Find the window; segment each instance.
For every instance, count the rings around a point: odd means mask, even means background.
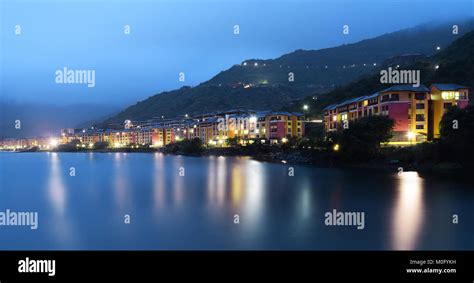
[[[399,94],[391,94],[391,101],[399,101]]]
[[[424,114],[416,114],[416,121],[425,121],[424,116]]]
[[[425,104],[423,103],[417,103],[416,105],[416,109],[425,109]]]
[[[447,100],[453,99],[458,100],[460,96],[460,93],[456,91],[444,91],[440,94],[442,95],[442,99]]]
[[[416,94],[415,95],[415,99],[418,100],[425,100],[425,94],[423,93],[418,93]]]
[[[420,130],[424,129],[424,125],[416,125],[416,129]]]
[[[389,100],[389,95],[384,95],[383,97],[382,95],[382,100],[380,101],[384,102]]]
[[[374,113],[378,113],[378,107],[374,107]]]

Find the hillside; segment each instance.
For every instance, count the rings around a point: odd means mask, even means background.
[[[401,69],[420,70],[421,78],[421,83],[428,85],[432,83],[454,83],[464,85],[472,88],[474,85],[474,31],[470,31],[460,38],[456,40],[446,48],[430,58],[428,62],[419,62],[415,64],[400,66]],[[313,100],[313,96],[309,96],[293,106],[282,108],[286,110],[292,110],[301,109],[302,105],[306,104],[310,105],[311,113],[316,116],[321,116],[321,110],[328,105],[342,101],[351,98],[370,94],[382,89],[389,87],[389,85],[380,83],[380,75],[377,73],[363,78],[346,86],[338,88],[327,94],[319,96],[317,100]],[[438,64],[439,68],[435,69]]]
[[[177,90],[163,92],[136,103],[118,114],[106,120],[98,126],[104,126],[113,123],[120,123],[127,119],[140,120],[163,116],[167,117],[244,107],[257,110],[266,109],[278,109],[291,106],[293,101],[302,99],[307,96],[326,93],[339,86],[343,86],[366,75],[374,74],[387,59],[406,54],[418,54],[431,55],[436,52],[436,46],[444,47],[468,30],[474,28],[474,21],[469,21],[460,25],[460,35],[452,35],[450,24],[441,25],[427,24],[350,44],[319,50],[298,50],[275,59],[267,60],[245,60],[240,64],[220,73],[211,79],[195,87],[184,87]],[[294,82],[288,82],[288,72],[294,73]]]
[[[379,65],[388,58],[404,54],[418,54],[431,55],[435,53],[437,46],[445,47],[457,37],[452,35],[451,25],[439,25],[425,24],[416,27],[387,34],[371,39],[364,40],[356,43],[318,50],[298,50],[275,59],[267,60],[247,60],[227,70],[220,73],[204,84],[234,84],[238,82],[258,84],[264,82],[271,84],[277,83],[288,84],[288,72],[293,72],[295,76],[294,84],[301,85],[316,85],[324,87],[329,87],[333,85],[341,85],[351,81],[378,68],[373,63]],[[473,22],[467,22],[462,25],[462,30],[466,31],[474,28]]]

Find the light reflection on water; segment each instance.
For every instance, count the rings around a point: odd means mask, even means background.
[[[56,240],[61,247],[62,248],[66,248],[74,244],[77,240],[75,234],[74,223],[70,221],[67,211],[68,208],[67,203],[67,190],[63,178],[65,172],[69,177],[69,168],[63,168],[58,153],[48,153],[50,167],[49,182],[47,185],[48,199],[53,209],[52,217],[49,219],[44,219],[44,215],[40,213],[39,216],[39,229],[48,229],[42,225],[46,222],[55,223],[49,229],[53,229]]]
[[[121,153],[114,153],[114,170],[113,174],[114,178],[114,195],[117,207],[120,211],[124,211],[126,205],[128,200],[129,200],[130,196],[127,192],[129,189],[130,184],[128,184],[128,172],[126,166],[126,156]],[[101,172],[96,172],[99,174]]]
[[[248,224],[247,228],[256,230],[260,220],[263,211],[265,206],[265,197],[266,183],[265,181],[267,176],[265,170],[263,163],[258,162],[254,160],[247,162],[245,179],[242,181],[245,185],[245,202],[243,210],[245,211],[245,224]]]
[[[474,248],[473,243],[465,241],[472,233],[472,226],[462,226],[471,221],[474,195],[467,185],[453,181],[435,182],[421,178],[416,172],[406,172],[401,175],[365,173],[294,165],[296,174],[293,178],[287,175],[288,165],[264,163],[245,158],[223,157],[179,157],[160,154],[96,154],[27,153],[2,155],[2,180],[6,183],[0,192],[0,209],[35,206],[41,212],[38,232],[22,229],[0,230],[0,249],[63,249],[319,249],[393,249],[397,250],[453,248],[457,249]],[[324,225],[324,213],[332,208],[341,211],[364,211],[366,215],[365,230],[358,230],[353,227],[329,227]],[[463,221],[454,229],[441,229],[436,224],[447,217],[441,208],[454,207],[463,215]],[[126,226],[123,222],[124,213],[132,215],[132,225]],[[240,214],[240,225],[233,224],[233,214]],[[76,167],[76,177],[69,177],[70,166]],[[185,176],[179,176],[179,167],[185,167]]]
[[[153,181],[154,187],[153,185],[154,206],[156,212],[165,205],[166,189],[165,191],[166,175],[164,169],[164,161],[163,157],[161,153],[155,153],[153,156],[154,161],[153,176]]]
[[[53,152],[54,153],[50,153],[50,170],[49,183],[48,187],[49,197],[56,214],[58,218],[64,217],[64,212],[66,204],[66,193],[62,176],[61,167],[59,158],[58,154]]]
[[[423,202],[423,179],[419,176],[417,172],[404,172],[399,175],[398,181],[399,181],[393,214],[392,215],[392,230],[393,232],[392,249],[397,250],[412,250],[416,248],[419,240],[420,232],[423,228],[423,215],[424,211]]]

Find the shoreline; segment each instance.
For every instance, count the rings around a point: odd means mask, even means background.
[[[248,157],[256,161],[289,165],[297,165],[310,166],[316,168],[327,168],[368,170],[375,172],[398,173],[401,167],[403,171],[414,171],[424,175],[436,176],[441,177],[466,176],[466,172],[472,171],[472,165],[467,167],[460,164],[451,162],[427,163],[417,164],[413,163],[393,162],[383,159],[357,163],[345,163],[336,159],[334,155],[307,150],[298,150],[284,151],[271,149],[266,152],[259,152],[244,150],[240,148],[226,147],[228,148],[206,148],[201,152],[192,154],[188,154],[181,152],[170,152],[163,148],[141,148],[137,149],[133,148],[107,149],[85,149],[69,151],[63,150],[37,150],[7,151],[1,150],[0,152],[25,153],[57,152],[66,153],[160,153],[168,155],[198,157],[216,156],[237,157]]]

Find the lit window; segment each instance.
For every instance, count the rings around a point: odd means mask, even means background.
[[[451,91],[444,91],[440,94],[442,95],[442,99],[444,100],[448,100],[452,99],[459,100],[459,96],[460,96],[459,92]]]

